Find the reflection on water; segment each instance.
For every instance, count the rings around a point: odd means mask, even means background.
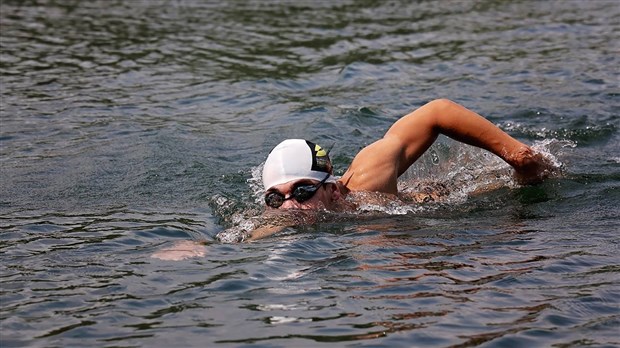
[[[424,2],[384,1],[291,2],[273,1],[112,1],[4,0],[0,10],[0,346],[173,346],[236,345],[303,346],[359,344],[396,347],[425,346],[620,346],[616,331],[620,324],[618,240],[619,163],[618,38],[620,7],[615,1],[511,2],[493,0]],[[258,173],[269,149],[285,138],[307,138],[321,144],[335,144],[331,153],[336,172],[341,175],[358,150],[380,137],[395,120],[430,99],[448,97],[484,115],[517,138],[532,143],[564,165],[561,175],[537,187],[518,187],[504,163],[485,153],[442,138],[402,179],[401,190],[426,188],[429,182],[445,187],[448,199],[366,206],[363,213],[320,215],[319,223],[288,229],[277,236],[252,243],[230,244],[217,242],[214,235],[226,229],[246,229],[261,212]],[[202,241],[206,255],[176,262],[153,259],[149,256],[180,241]]]

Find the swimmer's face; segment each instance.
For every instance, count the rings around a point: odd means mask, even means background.
[[[316,209],[329,208],[331,201],[330,191],[325,183],[314,180],[305,179],[288,182],[271,187],[265,194],[265,201],[268,209]]]

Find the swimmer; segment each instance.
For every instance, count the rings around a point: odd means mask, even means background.
[[[487,150],[498,156],[514,168],[516,181],[522,184],[536,184],[547,178],[553,165],[540,154],[536,153],[528,146],[513,138],[486,119],[460,105],[448,100],[440,99],[431,102],[403,117],[393,124],[383,138],[362,149],[355,157],[344,175],[338,179],[332,176],[332,167],[326,152],[319,146],[305,140],[293,139],[286,140],[276,146],[267,157],[263,172],[263,182],[265,189],[265,201],[267,208],[280,209],[311,209],[324,208],[329,209],[340,203],[342,199],[351,192],[360,191],[378,192],[393,195],[397,194],[397,180],[433,143],[441,133],[458,141]]]
[[[525,144],[513,138],[492,123],[476,113],[454,102],[444,99],[429,102],[395,122],[382,138],[362,149],[355,157],[349,167],[341,178],[334,177],[331,163],[326,151],[318,145],[306,140],[298,139],[284,140],[271,151],[264,165],[262,178],[265,191],[264,197],[266,209],[324,209],[334,211],[346,210],[351,205],[344,198],[352,192],[375,192],[397,197],[397,180],[434,142],[440,133],[458,141],[484,149],[498,156],[514,168],[516,181],[521,184],[536,184],[547,178],[552,171],[552,163]],[[435,200],[439,192],[411,197],[416,201]],[[267,234],[254,231],[251,240]]]
[[[552,163],[527,145],[513,138],[492,123],[476,113],[454,102],[444,99],[438,99],[428,103],[401,118],[392,125],[382,138],[362,149],[354,158],[351,164],[341,178],[336,178],[327,152],[317,144],[301,139],[288,139],[277,145],[268,156],[263,169],[262,178],[265,191],[264,198],[266,213],[277,210],[320,210],[341,211],[351,209],[351,203],[344,198],[356,192],[371,192],[380,193],[394,198],[398,197],[397,180],[434,142],[441,133],[458,141],[484,149],[498,156],[513,168],[516,181],[521,184],[536,184],[547,178],[553,170]],[[268,236],[294,224],[295,218],[286,223],[277,223],[257,228],[247,239],[252,240]],[[413,201],[425,201],[427,196],[435,199],[434,193],[421,197],[413,197]]]

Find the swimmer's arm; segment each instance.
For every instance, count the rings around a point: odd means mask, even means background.
[[[398,120],[387,132],[384,139],[390,139],[401,147],[401,151],[398,157],[398,175],[404,173],[428,148],[435,140],[440,133],[461,142],[481,148],[493,153],[501,158],[516,170],[517,179],[524,183],[533,183],[543,180],[548,171],[550,165],[540,154],[536,154],[529,146],[513,138],[485,118],[470,110],[454,102],[444,99],[438,99],[423,106]]]
[[[511,137],[489,121],[476,113],[454,102],[444,99],[440,99],[430,102],[398,120],[388,131],[384,138],[394,138],[402,148],[402,152],[399,173],[403,172],[421,156],[435,140],[440,133],[464,143],[485,149],[495,154],[511,165],[516,164],[516,155],[521,148],[528,148],[526,145]]]
[[[316,212],[312,211],[296,210],[284,210],[267,208],[261,217],[262,221],[250,232],[249,236],[244,239],[244,241],[253,241],[267,237],[283,231],[287,228],[312,224],[316,222],[317,217]]]
[[[158,250],[151,255],[151,258],[167,261],[180,261],[192,258],[197,258],[204,257],[207,251],[205,242],[189,240],[185,240],[181,241],[177,241],[171,246]],[[252,241],[270,236],[283,230],[287,227],[285,226],[269,226],[255,229],[245,241]]]
[[[550,164],[540,154],[536,154],[530,147],[513,138],[486,119],[458,104],[445,99],[439,99],[428,103],[395,122],[382,139],[362,149],[353,160],[349,168],[340,180],[350,190],[383,192],[393,194],[397,194],[397,178],[405,172],[434,142],[439,134],[443,134],[461,142],[488,150],[503,159],[515,169],[517,180],[522,183],[537,183],[549,175]]]
[[[151,256],[151,258],[167,261],[180,261],[192,258],[204,257],[206,254],[206,242],[189,240],[176,241],[172,246],[161,249],[155,252]],[[254,229],[244,241],[252,241],[268,237],[274,234],[282,231],[289,226],[283,226],[285,225],[277,226],[272,225],[270,226],[265,226]]]

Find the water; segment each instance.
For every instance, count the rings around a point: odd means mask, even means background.
[[[364,1],[311,2],[93,1],[1,1],[0,211],[1,343],[3,347],[331,346],[450,347],[495,346],[619,347],[620,305],[619,213],[620,127],[620,5],[614,1],[482,1],[400,2]],[[561,162],[565,173],[536,187],[518,187],[507,175],[501,161],[443,138],[406,176],[406,181],[447,180],[458,184],[448,203],[371,207],[358,215],[333,218],[253,243],[231,244],[216,242],[213,236],[225,229],[238,227],[261,211],[255,175],[270,148],[285,138],[305,137],[330,147],[337,174],[342,174],[358,150],[381,136],[398,117],[437,97],[447,97],[477,111],[520,140],[535,145]],[[205,240],[206,256],[175,262],[150,258],[153,253],[183,240]],[[494,190],[471,196],[481,183],[493,184]]]

